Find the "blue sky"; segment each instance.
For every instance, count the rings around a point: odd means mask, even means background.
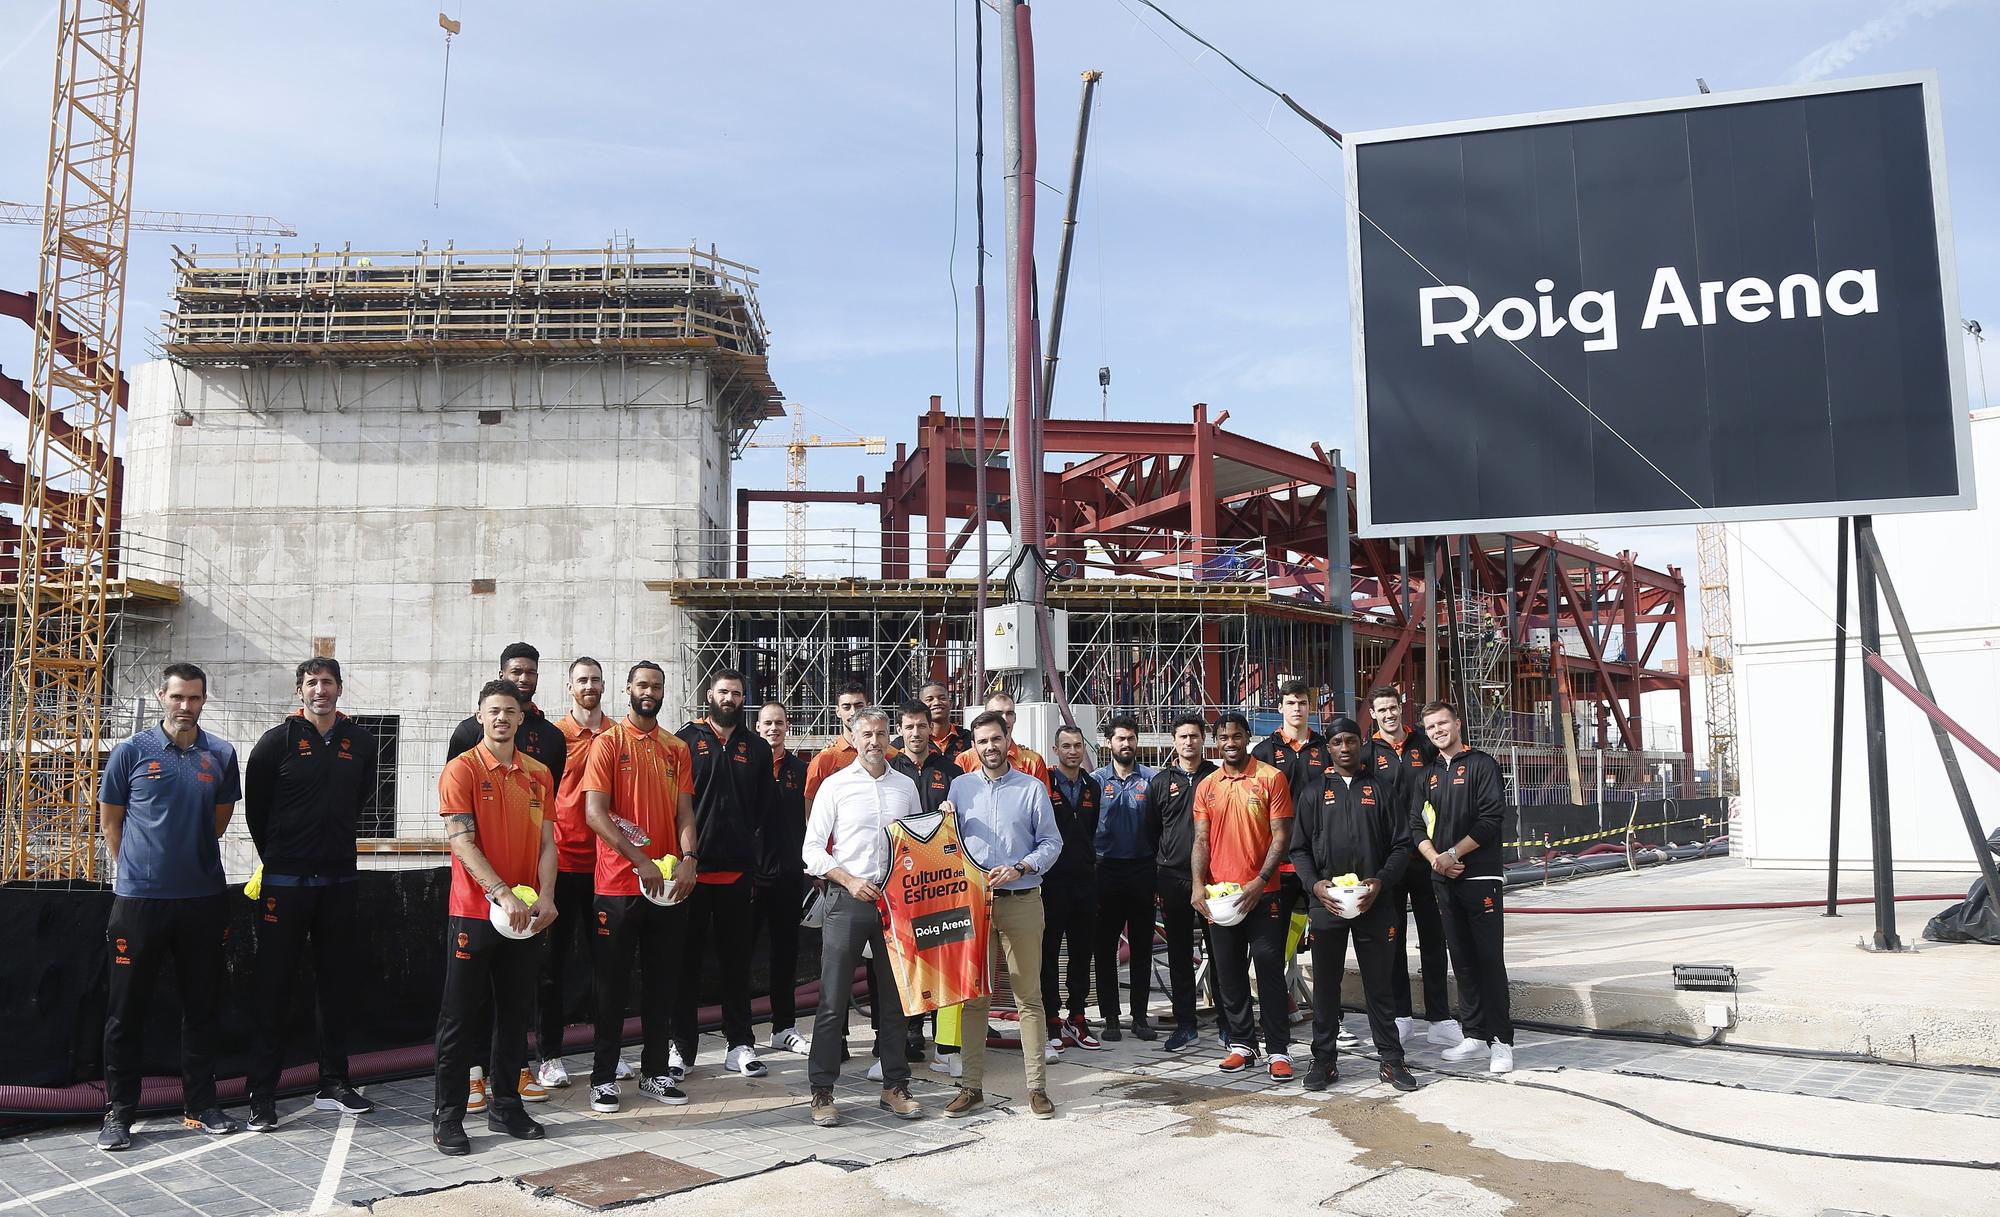
[[[267,212],[301,231],[293,246],[597,245],[616,232],[658,246],[697,241],[759,268],[777,383],[809,410],[812,430],[909,437],[930,393],[969,407],[971,242],[970,0],[610,4],[453,0],[444,7],[465,24],[453,50],[440,206],[432,207],[444,38],[432,4],[378,0],[279,4],[154,0],[145,47],[135,202],[146,209]],[[1105,71],[1093,124],[1057,412],[1097,417],[1096,367],[1112,366],[1111,418],[1181,419],[1195,400],[1231,411],[1231,427],[1290,448],[1351,442],[1346,259],[1337,149],[1131,0],[1051,0],[1035,7],[1041,105],[1041,264],[1050,283],[1082,69]],[[1743,0],[1665,4],[1440,5],[1171,0],[1163,6],[1340,129],[1355,130],[1686,94],[1701,75],[1718,91],[1923,67],[1940,73],[1963,311],[2000,335],[2000,159],[1994,156],[2000,11],[1990,0]],[[0,198],[39,200],[46,145],[53,2],[0,0]],[[135,362],[168,299],[169,234],[134,235],[125,344]],[[1000,326],[997,46],[989,35],[989,207],[995,374]],[[1691,529],[1595,534],[1607,550],[1635,543],[1648,562],[1693,565]],[[0,285],[34,286],[34,234],[0,227]],[[842,488],[885,462],[839,449],[811,457],[813,485]],[[782,454],[753,451],[738,468],[738,485],[782,486]],[[0,367],[27,375],[25,337],[0,332]],[[814,527],[855,523],[855,513],[814,507]]]

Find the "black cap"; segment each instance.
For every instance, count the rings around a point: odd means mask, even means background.
[[[1346,715],[1337,715],[1330,722],[1327,733],[1329,738],[1340,734],[1344,732],[1353,734],[1357,736],[1361,735],[1360,727],[1355,719]]]

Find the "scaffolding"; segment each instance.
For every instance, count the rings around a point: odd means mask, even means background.
[[[175,310],[165,314],[163,350],[177,365],[240,368],[300,364],[427,365],[460,362],[588,363],[630,365],[701,360],[711,366],[711,392],[739,445],[762,419],[781,415],[781,396],[768,370],[768,332],[756,297],[755,268],[696,247],[650,248],[615,241],[597,249],[460,250],[449,244],[439,249],[264,251],[211,254],[175,249]]]
[[[784,702],[796,733],[809,742],[829,739],[838,727],[834,704],[841,685],[857,678],[885,705],[912,698],[920,686],[936,679],[947,684],[957,705],[972,705],[1006,681],[981,682],[974,669],[973,616],[976,582],[970,579],[839,579],[709,578],[649,582],[688,614],[684,700],[691,709],[707,676],[722,668],[745,671],[751,699]],[[1051,606],[1069,613],[1068,697],[1139,719],[1142,735],[1164,742],[1173,716],[1186,711],[1252,710],[1274,704],[1279,679],[1321,669],[1334,649],[1333,612],[1284,604],[1261,587],[1178,579],[1134,580],[1088,579],[1059,584],[1050,591]]]

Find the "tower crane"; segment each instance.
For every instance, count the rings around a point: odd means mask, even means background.
[[[297,237],[297,231],[284,222],[269,216],[220,213],[139,210],[129,212],[129,229],[198,234],[211,233],[285,237]],[[44,226],[44,210],[37,205],[0,199],[0,224]]]
[[[791,428],[789,438],[783,441],[771,440],[749,442],[745,446],[750,448],[785,449],[787,453],[787,491],[800,492],[806,489],[807,450],[814,448],[864,448],[869,455],[886,455],[886,437],[878,436],[826,439],[816,434],[808,436],[804,429],[803,408],[795,403],[791,409]],[[785,564],[787,577],[803,577],[805,561],[805,503],[794,501],[786,504]]]

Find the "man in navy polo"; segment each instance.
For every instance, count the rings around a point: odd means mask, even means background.
[[[206,698],[206,675],[198,666],[182,663],[165,667],[157,697],[164,713],[160,723],[115,746],[106,763],[99,790],[99,812],[106,844],[114,865],[114,899],[106,932],[111,962],[104,1051],[108,1111],[96,1147],[113,1152],[129,1149],[140,1096],[143,1028],[147,1003],[162,965],[172,961],[182,1004],[182,1073],[184,1126],[213,1136],[237,1132],[243,1126],[218,1107],[214,1071],[217,1012],[227,928],[225,881],[218,843],[241,795],[235,748],[197,726]]]

